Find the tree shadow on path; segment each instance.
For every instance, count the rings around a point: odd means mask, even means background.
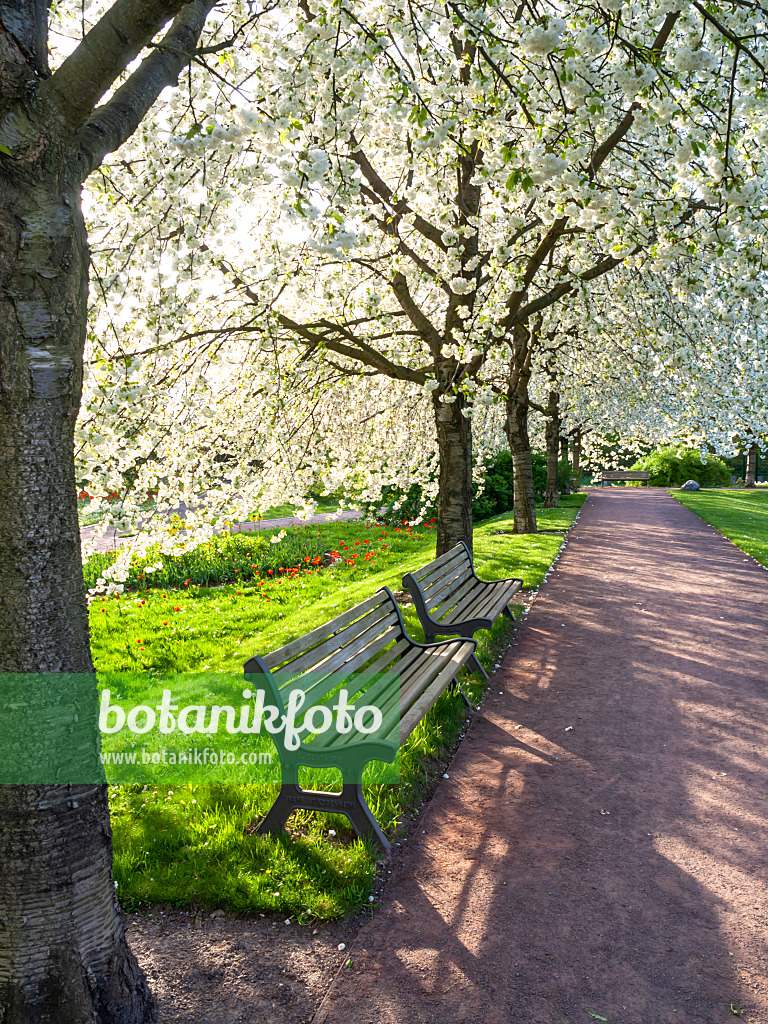
[[[491,683],[491,693],[426,814],[415,846],[396,867],[383,911],[359,934],[350,959],[316,1016],[317,1023],[371,1022],[522,1021],[557,1024],[604,1019],[614,1022],[716,1022],[734,1019],[734,1010],[755,1024],[768,1022],[766,947],[768,908],[764,837],[768,814],[768,716],[765,625],[768,608],[768,575],[666,494],[649,490],[593,493],[551,580],[543,589],[517,645]]]

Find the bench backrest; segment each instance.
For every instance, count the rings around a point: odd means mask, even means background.
[[[649,480],[650,475],[650,471],[603,471],[602,475],[602,479],[607,480],[636,480],[638,481]]]
[[[409,574],[417,583],[423,597],[425,608],[430,612],[442,605],[447,598],[473,577],[472,559],[468,549],[464,543],[460,542],[448,551],[417,571]]]
[[[393,642],[406,636],[400,612],[394,597],[387,587],[333,619],[267,655],[251,658],[244,666],[245,674],[259,674],[269,677],[275,672],[278,683],[275,694],[286,707],[291,691],[301,688],[307,693],[306,707],[318,702],[339,684],[340,677],[360,672]],[[355,682],[358,690],[397,656],[397,644],[394,652],[377,659],[377,672],[355,675]]]

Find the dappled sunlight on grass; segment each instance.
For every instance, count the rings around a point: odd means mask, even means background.
[[[255,828],[271,804],[276,788],[267,784],[213,785],[147,785],[111,787],[117,890],[126,909],[158,902],[180,905],[222,906],[237,911],[277,912],[296,919],[337,917],[366,904],[375,876],[377,849],[357,840],[345,817],[297,810],[289,822],[290,839],[255,835]],[[325,524],[311,532],[324,551],[338,551],[343,557],[324,569],[310,566],[291,577],[279,572],[223,586],[145,587],[117,598],[97,599],[91,607],[94,658],[101,676],[132,672],[134,681],[145,675],[157,687],[194,672],[240,674],[246,658],[273,650],[368,597],[384,584],[400,591],[402,575],[434,558],[435,532],[422,526],[407,530],[357,522]],[[414,816],[466,721],[466,707],[457,691],[446,691],[410,736],[401,753],[400,785],[376,784],[376,764],[366,769],[366,798],[387,836],[396,837],[401,821]],[[511,513],[480,524],[474,535],[477,575],[490,579],[521,575],[527,588],[538,587],[558,551],[565,533],[511,536]],[[477,633],[479,660],[490,671],[505,647],[512,628],[507,618],[498,618],[492,630]],[[539,513],[542,529],[566,530],[586,496],[577,494],[560,509]],[[402,607],[406,628],[415,639],[424,639],[412,604]],[[477,677],[469,677],[465,687],[476,702],[484,690]],[[239,560],[237,545],[253,543],[245,534],[227,549]]]
[[[671,492],[675,498],[753,557],[768,568],[768,488],[751,490],[732,489],[722,490],[704,490],[696,492]]]

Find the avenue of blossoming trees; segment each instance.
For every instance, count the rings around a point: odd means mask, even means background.
[[[542,9],[532,20],[506,4],[466,4],[449,15],[428,5],[342,5],[337,9],[281,4],[259,21],[258,32],[233,44],[224,76],[195,68],[186,84],[153,111],[152,121],[91,185],[97,255],[106,293],[93,341],[105,354],[140,352],[143,363],[108,360],[93,382],[94,409],[122,401],[125,418],[136,420],[135,387],[154,395],[162,421],[143,431],[143,445],[114,449],[125,428],[104,442],[100,415],[82,419],[83,478],[96,493],[125,492],[124,476],[137,452],[144,460],[134,495],[169,486],[168,501],[222,476],[213,460],[228,432],[236,489],[209,491],[206,516],[229,513],[244,513],[278,492],[300,499],[307,478],[323,471],[334,485],[360,473],[359,452],[373,452],[371,490],[388,481],[416,480],[438,491],[438,549],[471,537],[472,461],[501,426],[515,458],[516,529],[535,529],[528,420],[533,391],[541,409],[550,397],[538,380],[560,375],[573,415],[594,391],[585,385],[609,350],[614,380],[637,395],[636,365],[625,350],[618,364],[616,333],[596,329],[594,289],[611,299],[605,314],[623,326],[642,315],[646,340],[657,333],[657,308],[634,294],[663,286],[669,303],[684,307],[712,355],[698,359],[699,339],[692,336],[681,362],[675,331],[660,332],[652,374],[678,367],[713,395],[720,377],[711,319],[727,351],[732,341],[702,295],[727,290],[736,322],[739,298],[760,323],[765,147],[762,13],[740,4],[728,12],[673,4]],[[696,443],[734,443],[726,422],[706,433],[692,429],[676,380],[667,390],[670,407],[631,427],[636,437],[689,436]],[[308,446],[294,440],[316,377],[333,372],[358,379],[314,405]],[[262,473],[253,473],[256,422],[282,447]],[[359,434],[338,411],[348,397],[353,411],[371,390]],[[420,392],[418,428],[408,413],[388,418],[377,409],[415,403]],[[196,463],[189,464],[189,425],[198,407],[211,419],[196,418]],[[717,418],[726,403],[715,401],[705,414]]]
[[[209,537],[213,524],[286,499],[301,504],[316,480],[374,498],[384,484],[420,482],[438,499],[438,550],[471,537],[472,467],[507,442],[515,464],[515,528],[535,530],[529,435],[545,435],[543,409],[589,438],[692,442],[725,451],[766,438],[764,267],[768,133],[768,12],[758,0],[531,1],[317,2],[144,2],[25,4],[0,2],[0,156],[3,290],[0,329],[0,636],[6,673],[54,673],[53,690],[65,704],[70,674],[92,674],[75,499],[78,486],[119,499],[105,511],[120,522],[137,518],[151,491],[158,509],[146,536],[162,537],[166,510],[182,501],[200,508],[188,520],[190,544]],[[0,789],[0,907],[0,1015],[6,1021],[142,1021],[151,1019],[151,996],[125,941],[114,898],[106,795],[99,786]]]

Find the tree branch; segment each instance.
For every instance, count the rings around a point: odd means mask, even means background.
[[[41,96],[54,97],[72,127],[78,128],[88,119],[96,105],[127,66],[153,38],[168,20],[176,15],[184,5],[184,0],[163,0],[157,3],[150,0],[116,0],[49,80],[41,88]]]
[[[641,107],[639,103],[633,103],[628,111],[614,130],[601,144],[594,153],[588,168],[589,178],[594,178],[599,168],[625,136],[632,126],[635,118],[634,112]],[[650,49],[651,55],[656,56],[660,54],[667,42],[674,26],[682,13],[678,11],[667,14],[664,23]]]
[[[83,179],[98,166],[107,154],[116,150],[132,135],[164,87],[175,85],[180,72],[189,63],[209,12],[215,4],[215,0],[194,0],[184,6],[162,41],[105,105],[97,109],[81,131],[80,139],[82,174]]]
[[[391,280],[391,287],[401,307],[419,333],[435,359],[439,358],[442,346],[442,339],[439,333],[411,296],[406,277],[399,271]]]
[[[30,0],[22,5],[17,1],[1,0],[0,5],[0,62],[3,66],[1,93],[3,98],[16,99],[23,95],[25,84],[28,88],[40,77],[45,78],[49,76],[47,35],[48,5],[44,0]]]
[[[358,165],[374,193],[381,201],[395,210],[396,215],[408,214],[413,216],[413,225],[421,234],[444,252],[449,248],[442,240],[442,232],[420,215],[413,212],[404,200],[394,206],[393,200],[393,193],[390,188],[377,173],[366,156],[359,148],[350,154],[350,159]],[[352,139],[352,145],[357,146],[356,141]]]
[[[299,323],[280,313],[276,313],[276,319],[281,326],[309,342],[311,350],[324,347],[353,360],[364,364],[394,379],[405,380],[423,384],[428,379],[426,371],[412,369],[393,362],[362,341],[350,335],[337,325],[324,321],[308,324]],[[348,334],[348,341],[341,341],[324,332],[333,330]]]

